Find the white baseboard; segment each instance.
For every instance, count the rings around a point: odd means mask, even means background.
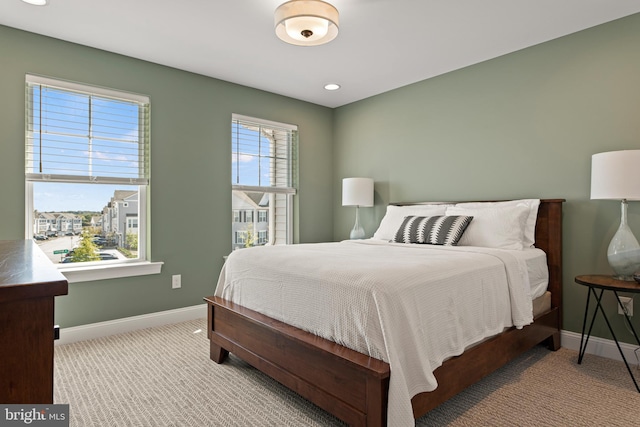
[[[130,317],[108,321],[66,328],[60,330],[60,339],[55,341],[56,345],[66,344],[74,342],[107,336],[146,328],[202,318],[206,318],[207,314],[207,304],[201,304],[199,305]]]
[[[617,347],[615,341],[591,336],[586,349],[586,354],[591,354],[619,361],[623,360]],[[578,352],[580,348],[581,334],[564,330],[561,333],[561,346]],[[620,343],[620,347],[627,361],[631,366],[639,364],[636,354],[640,358],[640,350],[636,351],[639,347],[626,343]]]

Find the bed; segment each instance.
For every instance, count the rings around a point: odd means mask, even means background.
[[[393,355],[394,350],[386,347],[379,351],[363,351],[356,345],[335,342],[255,310],[222,297],[223,293],[217,288],[216,295],[205,298],[208,305],[208,337],[210,341],[210,358],[220,364],[231,352],[327,411],[351,425],[383,426],[387,425],[407,425],[406,417],[399,423],[394,415],[388,415],[388,409],[398,393],[390,393],[391,372],[396,372],[391,387],[392,391],[397,389],[402,367]],[[562,291],[562,200],[540,200],[533,216],[535,247],[544,252],[548,275],[545,296],[547,303],[529,323],[524,318],[522,324],[506,327],[502,331],[465,347],[464,352],[446,357],[443,361],[435,360],[435,369],[424,374],[433,376],[438,388],[428,387],[429,391],[422,391],[409,395],[412,418],[417,418],[537,344],[544,343],[553,351],[560,347]],[[461,214],[468,213],[464,204],[448,204],[451,213]],[[365,245],[368,251],[378,251],[377,243]],[[472,263],[477,253],[469,254],[464,250],[466,257],[471,257]],[[371,331],[372,336],[380,335],[379,331]],[[477,216],[473,221],[480,223],[481,216]],[[386,222],[384,218],[377,234]],[[497,202],[480,202],[490,204]]]

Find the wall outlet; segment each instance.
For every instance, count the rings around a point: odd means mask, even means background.
[[[627,314],[630,318],[633,314],[633,299],[630,297],[621,297],[623,296],[619,297],[620,301],[625,308],[626,312],[627,310]],[[624,312],[622,306],[621,308],[619,303],[618,306],[618,314],[624,315]]]
[[[173,275],[172,278],[172,289],[182,288],[181,287],[181,275],[177,274],[179,275]]]

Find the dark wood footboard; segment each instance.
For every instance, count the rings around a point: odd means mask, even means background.
[[[386,423],[387,400],[390,371],[388,364],[273,319],[256,312],[217,297],[207,297],[208,309],[208,333],[210,340],[210,357],[219,364],[231,352],[263,372],[337,417],[354,426],[381,426]]]
[[[412,404],[415,419],[420,417],[466,388],[474,384],[520,355],[529,350],[536,345],[545,341],[550,349],[555,350],[559,349],[559,332],[557,325],[559,310],[554,309],[536,318],[533,324],[527,326],[520,330],[512,328],[482,343],[467,350],[461,355],[445,361],[442,366],[433,371],[438,383],[438,388],[432,392],[420,393],[412,398]]]

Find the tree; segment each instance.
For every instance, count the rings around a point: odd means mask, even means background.
[[[250,247],[255,246],[257,240],[254,231],[253,227],[253,223],[248,223],[246,229],[246,237],[244,246],[246,248]]]
[[[126,238],[126,243],[127,249],[133,250],[137,250],[138,248],[138,234],[136,233],[128,232]]]
[[[89,212],[90,213],[86,213],[82,214],[82,223],[83,227],[87,227],[91,225],[91,220],[93,216],[93,214]]]
[[[102,233],[102,227],[92,226],[94,227],[88,226],[90,227],[85,227],[85,228],[90,235],[101,235]]]
[[[100,257],[98,254],[98,249],[96,245],[92,242],[90,233],[83,232],[82,237],[80,241],[79,246],[73,250],[73,254],[71,257],[71,262],[76,262],[99,261]]]

